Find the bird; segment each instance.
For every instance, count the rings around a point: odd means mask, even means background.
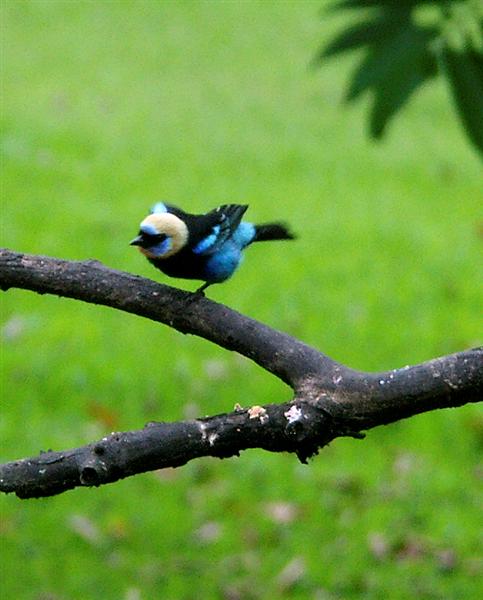
[[[296,238],[285,224],[277,222],[257,225],[242,220],[249,205],[233,204],[222,205],[204,214],[190,214],[175,206],[159,201],[153,206],[149,215],[141,222],[138,234],[129,244],[139,247],[140,252],[157,268],[170,277],[199,280],[205,282],[194,293],[203,294],[205,289],[212,284],[224,282],[232,276],[242,260],[244,249],[253,242],[275,240],[290,240]]]

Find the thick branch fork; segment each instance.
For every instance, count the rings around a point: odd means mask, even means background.
[[[183,333],[197,335],[230,350],[239,352],[279,378],[294,390],[292,402],[236,410],[231,413],[203,419],[173,423],[152,423],[140,431],[112,434],[93,444],[75,450],[43,453],[39,457],[16,461],[0,466],[0,491],[14,492],[21,497],[35,497],[56,494],[80,485],[98,485],[150,470],[181,465],[200,456],[226,457],[236,455],[242,450],[257,447],[272,451],[294,451],[303,462],[336,437],[347,435],[361,437],[359,432],[426,411],[480,401],[483,396],[483,348],[476,348],[416,365],[379,373],[367,373],[350,369],[300,341],[208,299],[126,273],[109,269],[96,261],[76,262],[0,250],[0,288],[18,288],[76,299],[125,311],[163,323]]]

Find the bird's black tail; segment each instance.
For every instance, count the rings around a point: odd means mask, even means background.
[[[289,230],[285,224],[279,223],[270,223],[268,224],[256,225],[255,228],[256,232],[255,237],[253,241],[261,241],[278,240],[295,239],[295,237]]]

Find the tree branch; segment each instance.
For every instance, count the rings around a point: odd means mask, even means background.
[[[435,359],[415,366],[379,373],[360,372],[344,366],[296,339],[205,298],[126,273],[108,269],[96,261],[75,262],[0,250],[0,287],[5,290],[13,287],[73,298],[122,310],[166,324],[184,333],[194,334],[248,357],[293,388],[295,398],[289,403],[268,405],[192,421],[150,424],[140,431],[113,434],[85,447],[68,451],[43,453],[39,457],[17,461],[0,466],[0,491],[14,492],[21,498],[53,495],[80,485],[98,485],[149,470],[181,465],[200,456],[230,457],[247,448],[259,447],[271,451],[295,452],[303,462],[336,437],[348,435],[361,438],[360,432],[426,411],[480,401],[483,394],[483,347]]]
[[[240,451],[250,448],[261,448],[276,452],[296,452],[302,462],[317,452],[319,446],[325,445],[336,435],[331,428],[331,419],[319,408],[306,403],[293,404],[285,403],[247,409],[237,408],[234,412],[201,419],[170,423],[150,423],[142,430],[112,434],[95,443],[79,448],[62,452],[46,452],[35,458],[11,462],[0,467],[0,490],[7,493],[14,492],[21,498],[46,496],[57,494],[80,485],[93,486],[110,483],[135,474],[157,469],[181,466],[193,459],[205,456],[224,458],[239,455]]]
[[[336,362],[288,335],[274,330],[205,297],[187,292],[124,272],[113,270],[94,260],[78,262],[18,253],[0,249],[0,288],[6,290],[11,287],[27,289],[43,294],[47,293],[111,307],[163,323],[185,334],[194,334],[213,342],[226,349],[235,351],[249,358],[293,387],[310,373],[319,371],[322,363],[329,372],[340,367]]]

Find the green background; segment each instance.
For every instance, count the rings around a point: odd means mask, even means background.
[[[95,258],[109,266],[166,282],[128,243],[154,201],[166,200],[198,213],[226,202],[247,203],[252,221],[286,220],[299,235],[298,241],[250,247],[243,265],[230,282],[210,288],[207,295],[276,328],[287,331],[351,367],[369,370],[396,368],[474,346],[481,341],[481,165],[457,123],[443,84],[431,84],[403,110],[382,145],[368,142],[363,126],[367,99],[347,110],[340,105],[343,88],[356,57],[348,56],[315,70],[309,65],[320,47],[345,20],[320,14],[324,2],[288,1],[66,2],[2,2],[2,244],[15,250],[73,259]],[[294,598],[321,600],[353,598],[478,598],[483,567],[480,536],[483,420],[476,406],[427,414],[370,432],[365,441],[338,440],[305,467],[292,456],[250,451],[233,460],[198,460],[180,469],[142,475],[99,489],[77,489],[56,498],[22,501],[13,496],[0,498],[1,584],[4,597],[43,600],[97,599]],[[98,439],[110,431],[141,428],[147,421],[178,419],[230,411],[237,402],[244,406],[289,400],[290,390],[251,362],[198,339],[122,312],[12,289],[2,297],[1,459],[5,461],[37,454],[42,449],[66,449]],[[193,291],[198,283],[170,279],[168,283]]]

